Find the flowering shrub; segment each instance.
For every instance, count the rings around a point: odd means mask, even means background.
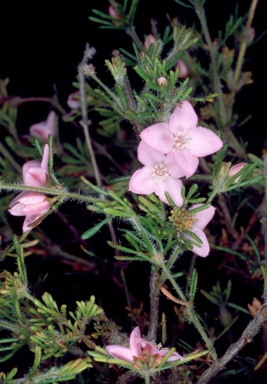
[[[4,139],[0,143],[1,191],[18,193],[12,198],[3,192],[0,216],[3,226],[1,237],[3,245],[0,256],[2,263],[0,294],[0,362],[9,363],[0,377],[2,383],[108,382],[117,383],[209,383],[217,376],[220,382],[228,383],[234,371],[236,381],[265,383],[267,270],[262,225],[265,234],[266,188],[266,161],[248,151],[234,129],[239,125],[238,107],[235,103],[236,94],[252,81],[250,72],[244,72],[243,67],[247,46],[253,42],[255,31],[251,25],[256,8],[254,0],[246,16],[231,16],[224,32],[219,31],[216,39],[212,41],[202,0],[176,0],[178,12],[184,5],[195,10],[200,26],[183,25],[180,20],[168,18],[169,24],[164,31],[158,29],[154,19],[144,36],[139,36],[135,23],[137,0],[118,2],[107,0],[105,12],[93,9],[90,20],[112,30],[117,29],[125,32],[132,42],[127,49],[114,50],[105,64],[113,80],[103,83],[100,66],[96,65],[97,50],[87,44],[78,69],[73,91],[66,100],[59,100],[56,96],[35,100],[47,102],[52,110],[45,121],[29,126],[30,136],[23,136],[17,128],[16,111],[27,99],[8,96],[7,80],[0,81],[1,128],[7,128]],[[46,291],[43,267],[48,259],[54,273],[56,263],[61,263],[55,279],[51,279]],[[26,351],[32,356],[22,367],[16,365]],[[75,130],[74,140],[66,135],[65,123]],[[249,351],[242,348],[255,337],[255,347]],[[256,337],[262,327],[264,336],[262,344]],[[85,282],[80,298],[75,288],[82,286],[83,278]],[[12,266],[15,257],[17,272]],[[33,265],[37,276],[32,276]],[[66,105],[72,110],[66,114]],[[131,75],[135,79],[131,87]]]

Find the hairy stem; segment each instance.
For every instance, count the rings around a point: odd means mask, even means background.
[[[158,271],[156,271],[152,266],[151,270],[150,285],[150,320],[149,329],[147,337],[149,341],[155,341],[156,339],[158,325],[159,311],[159,293],[157,289],[157,288],[159,281],[159,276]]]

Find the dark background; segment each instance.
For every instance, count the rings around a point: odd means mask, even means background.
[[[91,22],[88,18],[92,13],[93,8],[105,11],[108,6],[108,0],[71,0],[63,2],[59,0],[48,0],[44,2],[30,0],[22,1],[2,1],[0,6],[1,20],[0,78],[10,78],[9,94],[27,96],[52,96],[56,87],[60,102],[66,107],[66,98],[73,89],[71,84],[75,79],[77,71],[77,66],[81,59],[86,42],[98,49],[93,61],[97,68],[98,74],[105,76],[107,71],[104,65],[104,59],[110,59],[112,50],[122,47],[131,49],[129,45],[130,38],[121,31],[100,30],[98,24]],[[251,70],[253,74],[254,84],[244,87],[241,94],[237,99],[237,107],[239,115],[243,118],[252,113],[253,118],[243,127],[241,133],[245,140],[249,140],[251,149],[260,155],[266,135],[267,120],[265,111],[267,87],[266,72],[267,65],[266,44],[267,40],[266,36],[249,48],[247,53],[246,70]],[[171,18],[178,17],[182,22],[199,23],[193,11],[178,4],[171,0],[140,0],[137,13],[136,23],[138,36],[151,33],[150,18],[158,19],[158,30],[162,33],[167,23],[166,15],[169,14]],[[235,9],[238,2],[234,0],[207,0],[205,6],[212,35],[216,37],[218,29],[224,29],[229,16]],[[29,125],[46,117],[49,106],[30,104],[20,108],[18,119],[19,130],[27,131]],[[266,23],[265,0],[259,0],[253,24],[256,30],[256,37],[266,30]],[[239,6],[239,15],[244,15],[251,5],[251,0],[241,0]]]

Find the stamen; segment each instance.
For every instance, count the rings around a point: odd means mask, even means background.
[[[176,207],[171,210],[171,215],[169,216],[169,220],[174,226],[179,233],[183,232],[184,230],[188,230],[192,229],[193,226],[198,220],[194,218],[192,213],[189,212],[191,211],[186,211],[185,209],[181,209],[181,208]]]
[[[158,164],[153,167],[153,176],[159,177],[163,179],[167,176],[169,176],[168,170],[166,166],[163,164]]]

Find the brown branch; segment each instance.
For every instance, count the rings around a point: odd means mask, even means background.
[[[267,320],[267,304],[266,301],[258,312],[256,317],[250,322],[242,334],[239,340],[230,346],[223,356],[219,359],[211,366],[204,372],[196,384],[206,384],[222,370],[225,366],[244,346],[252,341],[254,337],[259,331],[264,322]]]

